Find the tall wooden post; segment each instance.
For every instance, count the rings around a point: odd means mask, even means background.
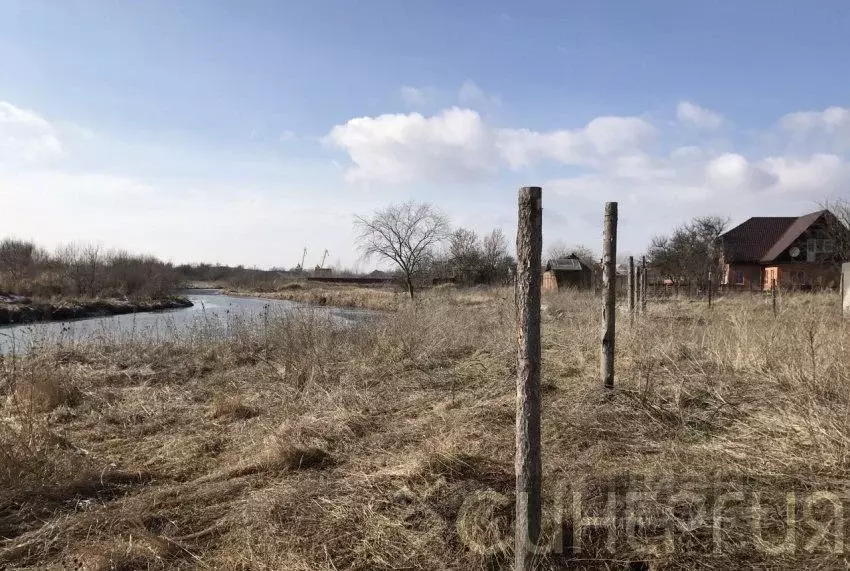
[[[711,308],[712,302],[712,273],[710,270],[708,273],[708,286],[707,293],[708,307]]]
[[[776,280],[777,279],[773,278],[771,284],[771,288],[772,306],[774,317],[778,316],[777,315],[777,287]]]
[[[601,357],[601,376],[604,386],[609,389],[613,389],[614,383],[614,370],[616,307],[616,251],[618,206],[616,202],[607,202],[605,206],[603,244],[603,319]]]
[[[533,554],[540,536],[541,516],[541,484],[540,385],[541,338],[540,329],[542,226],[542,189],[538,187],[523,187],[519,193],[519,217],[517,235],[517,269],[518,335],[515,475],[516,481],[515,571],[525,571],[533,568]]]
[[[641,313],[646,313],[647,305],[647,294],[648,290],[646,257],[642,255],[641,266],[641,272],[642,276],[641,283],[642,292],[641,297]]]
[[[628,298],[630,322],[634,323],[635,307],[636,280],[634,260],[633,256],[629,256],[628,261]]]
[[[642,288],[642,276],[641,269],[637,264],[635,267],[635,313],[636,315],[640,313],[641,302]]]

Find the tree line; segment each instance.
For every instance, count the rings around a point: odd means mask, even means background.
[[[0,240],[0,293],[12,293],[25,296],[49,298],[54,296],[109,297],[127,296],[145,298],[164,297],[179,285],[179,277],[172,266],[152,256],[135,255],[122,250],[109,250],[97,245],[87,245],[67,244],[50,252],[30,241],[8,238]]]
[[[410,297],[414,297],[415,284],[425,276],[450,276],[452,280],[462,285],[508,282],[517,264],[509,252],[507,241],[501,230],[496,229],[482,237],[467,228],[452,229],[446,216],[430,204],[411,202],[389,205],[367,216],[356,216],[355,223],[358,233],[357,241],[361,252],[366,258],[374,257],[392,262],[403,277]],[[718,238],[728,229],[729,219],[718,216],[702,216],[675,227],[670,234],[654,236],[646,253],[648,265],[658,277],[682,284],[705,285],[710,272],[719,278],[722,274],[722,254]],[[850,260],[850,201],[842,199],[822,206],[834,213],[839,223],[828,231],[835,236],[837,259]],[[574,254],[592,273],[595,280],[601,272],[601,261],[594,250],[582,245],[571,247],[555,243],[547,253],[550,260]]]

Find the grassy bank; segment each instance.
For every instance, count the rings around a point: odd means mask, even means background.
[[[321,306],[362,309],[378,311],[396,311],[407,299],[407,295],[400,290],[391,286],[364,286],[358,285],[317,283],[301,280],[276,283],[260,290],[249,288],[224,288],[230,294],[285,300]]]
[[[339,328],[310,315],[254,323],[234,318],[224,329],[210,323],[184,338],[157,342],[109,343],[1,360],[0,451],[0,566],[102,569],[509,569],[512,518],[516,340],[512,290],[432,293],[363,328]],[[784,297],[777,320],[761,298],[722,299],[712,309],[683,301],[655,305],[632,326],[622,318],[617,331],[617,391],[606,397],[598,383],[599,300],[581,294],[563,293],[544,299],[543,364],[543,467],[546,538],[561,534],[566,553],[541,555],[540,568],[618,568],[643,560],[653,568],[844,567],[844,555],[830,553],[831,535],[809,552],[803,548],[815,533],[801,522],[794,552],[770,554],[753,536],[752,494],[761,493],[765,541],[775,546],[783,540],[786,492],[797,491],[802,519],[803,494],[826,490],[846,501],[850,419],[850,330],[839,317],[838,299],[814,296]],[[602,515],[608,492],[615,492],[616,508],[625,510],[626,492],[656,492],[643,506],[671,525],[673,550],[666,550],[662,524],[642,527],[630,542],[622,525],[610,547],[603,532],[587,530],[579,555],[568,549],[574,522],[569,504],[556,519],[558,499],[564,489],[583,490],[586,511]],[[708,518],[681,532],[684,504],[665,512],[670,495],[684,491],[706,498]],[[731,501],[717,529],[710,517],[718,497],[741,491],[744,501]]]
[[[0,325],[62,320],[115,315],[189,307],[193,304],[184,296],[166,296],[158,299],[117,299],[111,298],[34,300],[23,298],[10,303],[0,301]]]
[[[228,294],[233,295],[285,300],[319,306],[359,309],[384,312],[394,312],[409,305],[409,297],[406,291],[394,285],[363,285],[337,284],[290,280],[281,282],[263,289],[239,288],[223,288]],[[451,284],[419,289],[416,294],[418,300],[428,304],[447,302],[469,306],[488,304],[492,301],[492,289],[484,286],[472,288],[458,288]]]

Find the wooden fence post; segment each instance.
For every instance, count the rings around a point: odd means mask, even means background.
[[[538,187],[523,187],[519,193],[519,215],[517,235],[517,265],[518,339],[515,472],[516,480],[515,571],[525,571],[533,568],[533,555],[540,536],[541,516],[541,485],[540,386],[541,337],[540,330],[542,229],[542,189]]]
[[[777,289],[776,280],[774,277],[772,280],[771,286],[772,306],[774,317],[778,316],[777,315]]]
[[[711,308],[712,302],[712,273],[710,270],[708,273],[708,288],[707,293],[708,307]]]
[[[628,261],[628,299],[629,309],[630,323],[634,323],[635,307],[636,281],[634,260],[633,256],[629,256]]]
[[[648,290],[646,257],[642,255],[641,266],[641,272],[642,276],[641,283],[642,292],[641,297],[641,313],[645,314],[647,306],[647,294]]]
[[[603,320],[601,358],[601,377],[605,388],[613,389],[614,383],[614,367],[616,320],[616,251],[618,206],[616,202],[607,202],[605,206],[603,244]]]
[[[642,278],[641,269],[637,264],[635,267],[635,313],[637,316],[640,312],[641,303],[642,287]]]

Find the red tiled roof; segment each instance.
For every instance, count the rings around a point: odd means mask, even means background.
[[[729,262],[758,262],[776,243],[796,221],[797,217],[753,217],[721,235],[725,260]]]
[[[825,213],[825,209],[797,218],[794,222],[779,239],[761,259],[762,262],[768,262],[772,261],[780,255]]]
[[[798,217],[753,217],[732,229],[721,235],[725,258],[727,262],[756,262],[766,263],[773,260],[780,255],[804,232],[826,212],[822,210]]]

